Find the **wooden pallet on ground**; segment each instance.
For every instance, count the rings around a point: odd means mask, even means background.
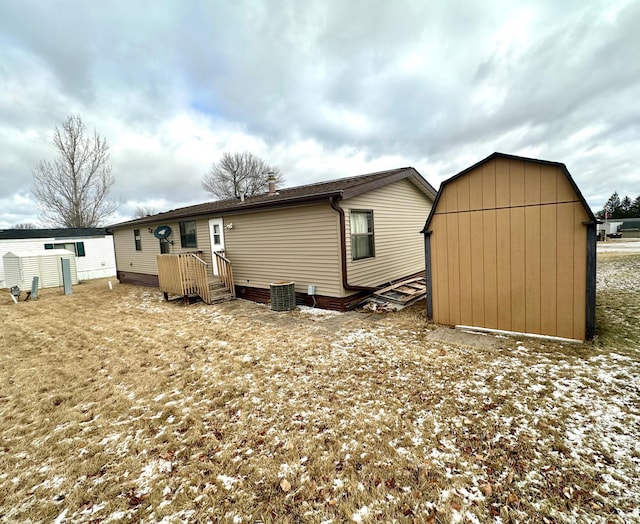
[[[373,309],[380,309],[397,311],[406,307],[425,297],[426,295],[426,282],[424,277],[416,277],[398,282],[376,291],[366,302],[377,307]]]
[[[375,296],[383,297],[388,300],[403,304],[410,302],[426,294],[426,282],[424,277],[418,277],[399,282],[379,290],[374,293]]]

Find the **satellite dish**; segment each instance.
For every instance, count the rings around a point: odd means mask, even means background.
[[[172,230],[169,226],[163,225],[164,226],[160,226],[156,227],[153,233],[155,237],[161,240],[168,238],[171,234]]]

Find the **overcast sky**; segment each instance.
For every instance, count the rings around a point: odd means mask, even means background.
[[[31,174],[40,159],[53,159],[52,130],[71,114],[77,114],[108,141],[116,182],[111,195],[122,203],[113,221],[131,219],[137,205],[149,205],[160,211],[210,200],[200,185],[205,171],[224,152],[249,151],[282,170],[286,187],[403,166],[414,166],[436,189],[440,182],[496,151],[565,163],[590,205],[596,212],[614,191],[633,198],[640,194],[640,1],[554,0],[518,1],[290,0],[135,0],[98,2],[82,0],[0,0],[0,229],[27,222],[39,224]]]

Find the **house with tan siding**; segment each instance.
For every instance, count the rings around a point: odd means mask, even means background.
[[[437,323],[498,331],[533,334],[577,340],[592,339],[595,331],[596,219],[564,164],[499,153],[495,153],[443,182],[424,227],[427,292],[427,316]]]
[[[194,253],[207,263],[210,278],[215,279],[214,252],[221,252],[232,263],[236,297],[268,303],[271,283],[294,282],[298,302],[329,309],[345,310],[367,295],[389,283],[424,272],[424,253],[420,231],[435,199],[436,191],[415,169],[408,167],[280,190],[273,187],[265,194],[247,198],[204,203],[137,219],[112,226],[116,257],[118,279],[123,283],[158,286],[157,256],[162,253]],[[168,226],[172,234],[165,240],[156,238],[154,232],[161,226]],[[313,297],[308,294],[309,286],[313,286]]]

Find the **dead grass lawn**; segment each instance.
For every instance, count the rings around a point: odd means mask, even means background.
[[[166,304],[157,290],[116,284],[110,292],[105,281],[80,284],[68,298],[58,290],[42,290],[40,300],[14,305],[4,290],[0,298],[0,522],[310,522],[640,522],[640,376],[639,359],[640,255],[599,257],[599,338],[594,345],[565,346],[524,339],[506,339],[494,350],[441,344],[431,339],[421,304],[392,315],[318,314],[313,311],[279,313],[243,300],[215,306]]]

